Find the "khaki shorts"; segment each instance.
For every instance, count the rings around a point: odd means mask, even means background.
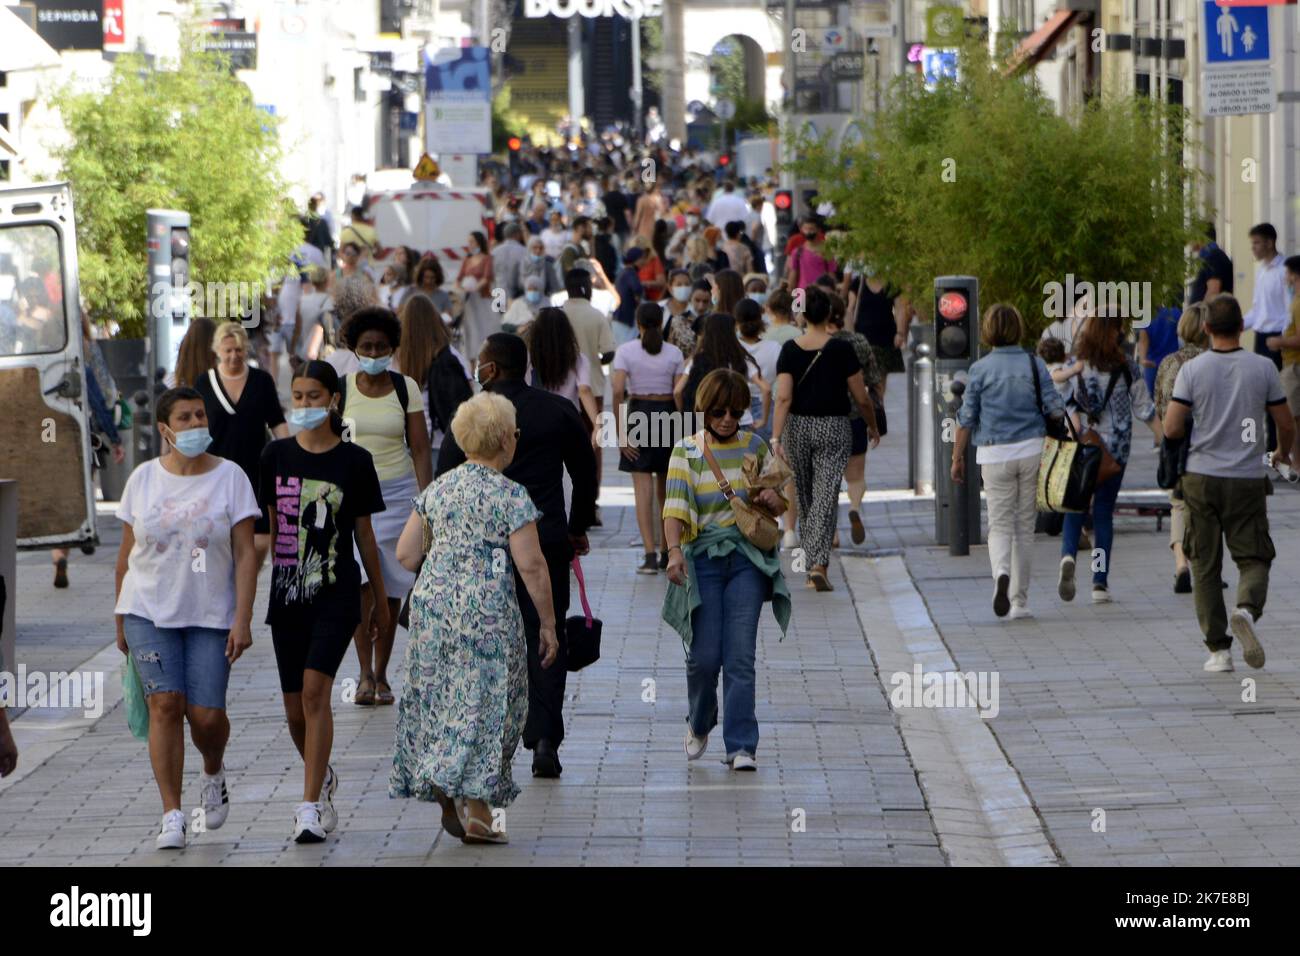
[[[1284,365],[1280,375],[1281,381],[1292,417],[1300,418],[1300,365],[1294,364]]]

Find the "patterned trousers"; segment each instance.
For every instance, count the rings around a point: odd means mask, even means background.
[[[838,500],[841,480],[850,455],[852,440],[851,426],[847,417],[790,415],[781,438],[795,479],[798,500],[800,537],[808,568],[828,565],[832,540],[836,528]]]

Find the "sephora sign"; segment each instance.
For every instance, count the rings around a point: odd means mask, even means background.
[[[551,16],[570,18],[579,14],[588,18],[607,17],[616,15],[631,19],[643,17],[656,17],[662,14],[663,0],[524,0],[525,17],[532,18]]]

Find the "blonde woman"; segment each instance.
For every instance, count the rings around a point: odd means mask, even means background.
[[[1208,345],[1203,324],[1208,315],[1208,307],[1203,300],[1187,307],[1178,321],[1177,333],[1182,345],[1179,350],[1163,358],[1156,372],[1154,394],[1157,418],[1162,421],[1169,404],[1178,372],[1185,363],[1203,352]],[[1182,545],[1187,519],[1187,508],[1180,490],[1176,488],[1169,491],[1171,506],[1170,531],[1170,547],[1173,553],[1175,565],[1175,593],[1192,593],[1192,584],[1189,564]]]
[[[209,454],[232,461],[244,471],[252,487],[257,487],[259,464],[263,450],[269,442],[267,431],[276,439],[287,437],[289,433],[275,383],[269,372],[248,365],[250,345],[246,330],[240,322],[221,323],[214,332],[212,346],[217,364],[195,380],[192,387],[203,397],[212,443]],[[259,514],[254,527],[260,568],[269,549],[271,531],[265,515]]]
[[[493,826],[493,810],[508,805],[520,793],[510,771],[528,713],[528,666],[524,624],[515,590],[516,569],[540,617],[539,657],[542,668],[555,667],[559,648],[549,572],[539,541],[536,523],[541,516],[526,488],[501,474],[513,460],[519,436],[514,405],[506,398],[485,391],[460,405],[451,424],[452,434],[468,460],[435,480],[419,496],[397,543],[397,558],[409,572],[420,572],[412,593],[405,684],[398,712],[390,796],[439,802],[444,830],[468,843],[506,843],[506,834]]]

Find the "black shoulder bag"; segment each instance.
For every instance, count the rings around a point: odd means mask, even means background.
[[[1033,354],[1029,354],[1034,382],[1034,393],[1037,409],[1044,422],[1047,436],[1062,441],[1070,438],[1071,434],[1064,415],[1058,417],[1046,414],[1041,395],[1041,379],[1036,358]]]

